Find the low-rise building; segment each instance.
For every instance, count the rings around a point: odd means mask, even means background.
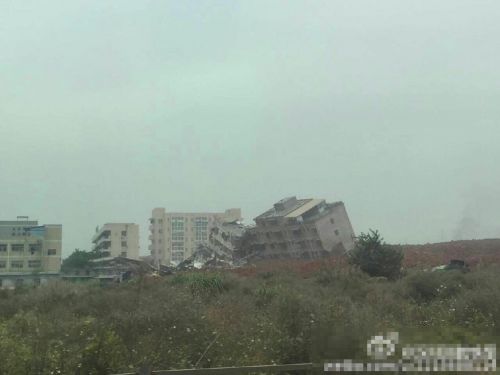
[[[84,268],[74,270],[70,273],[64,274],[61,275],[61,279],[74,282],[80,282],[85,281],[98,280],[103,284],[111,282],[115,283],[119,283],[130,280],[135,277],[137,277],[156,274],[156,271],[153,266],[141,260],[122,257],[107,257],[105,258],[99,258],[91,260]]]
[[[152,212],[152,216],[150,220],[150,234],[149,238],[151,242],[149,248],[154,259],[154,265],[164,265],[177,264],[190,257],[200,245],[204,245],[208,244],[210,232],[217,222],[232,222],[241,220],[241,210],[237,208],[229,209],[224,212],[214,213],[203,212],[193,213],[166,212],[165,208],[155,208]]]
[[[343,202],[328,203],[323,199],[298,199],[294,196],[280,200],[272,208],[255,218],[256,226],[251,229],[251,251],[263,258],[317,258],[329,254],[341,254],[354,248],[354,232]]]
[[[12,221],[0,221],[0,288],[12,288],[16,286],[33,284],[37,285],[45,282],[50,279],[58,277],[61,265],[62,225],[56,224],[39,225],[37,221],[30,221],[28,217],[24,216]]]
[[[101,253],[102,257],[123,257],[133,259],[139,259],[139,225],[132,223],[107,223],[100,227],[96,227],[96,232],[92,238],[93,250]]]

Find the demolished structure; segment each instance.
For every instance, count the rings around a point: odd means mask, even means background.
[[[241,245],[242,239],[245,233],[246,228],[239,220],[230,222],[226,222],[223,220],[216,220],[210,231],[207,244],[200,244],[190,257],[180,263],[177,267],[179,269],[187,269],[211,267],[232,267],[237,260],[235,256]]]
[[[255,257],[265,259],[287,258],[306,259],[318,258],[330,254],[339,255],[349,251],[354,248],[355,235],[343,202],[328,203],[323,199],[298,199],[294,196],[279,200],[272,208],[255,218],[256,226],[248,231],[246,238],[249,243],[245,251],[248,257]]]

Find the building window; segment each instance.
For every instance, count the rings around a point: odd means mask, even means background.
[[[124,237],[127,235],[127,231],[121,231],[121,236]]]
[[[16,279],[15,281],[15,285],[16,287],[20,287],[24,285],[24,279]]]
[[[7,250],[7,244],[0,244],[0,252],[6,252]]]
[[[335,235],[339,236],[337,235],[339,235],[339,230],[337,229],[334,230]]]
[[[30,244],[29,247],[29,251],[30,251],[32,255],[36,252],[37,252],[41,250],[41,246],[38,244]]]
[[[11,246],[11,250],[14,252],[20,252],[24,251],[24,244],[12,244]]]
[[[24,262],[19,260],[14,260],[12,261],[11,262],[11,268],[16,268],[18,269],[23,268],[24,264]]]
[[[175,232],[173,233],[172,234],[172,241],[184,241],[184,232]]]
[[[0,261],[0,269],[2,268],[6,268],[7,264],[6,265],[6,261]]]
[[[123,247],[127,247],[127,242],[125,241],[121,241],[121,246]]]
[[[172,252],[183,252],[184,250],[184,243],[182,242],[172,242]]]
[[[57,253],[56,249],[48,249],[48,255],[56,255]]]
[[[172,253],[172,261],[176,262],[180,262],[184,260],[184,253],[182,252],[175,252],[177,253]]]
[[[41,266],[41,261],[39,260],[29,260],[28,263],[28,267],[31,268],[40,268]]]
[[[182,217],[174,217],[173,216],[171,225],[172,227],[172,231],[184,231],[184,218]]]
[[[194,221],[195,236],[195,240],[198,241],[206,241],[208,237],[208,218],[206,217],[196,217]]]
[[[121,252],[121,257],[127,257],[127,252]]]

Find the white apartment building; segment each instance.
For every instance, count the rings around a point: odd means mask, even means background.
[[[150,220],[150,233],[149,238],[150,242],[149,249],[156,265],[161,264],[168,265],[172,263],[176,264],[191,256],[199,244],[207,244],[209,239],[209,234],[211,230],[217,222],[233,222],[241,220],[241,209],[237,208],[229,209],[224,212],[216,213],[190,213],[166,212],[164,208],[154,208]]]
[[[61,265],[62,225],[57,224],[47,225],[39,225],[37,221],[30,221],[28,217],[20,216],[18,220],[8,221],[0,221],[0,288],[11,288],[25,284],[33,284],[37,285],[45,282],[49,279],[58,277]]]
[[[139,225],[132,223],[107,223],[100,227],[96,227],[96,232],[92,239],[93,246],[93,250],[98,251],[102,254],[103,257],[124,257],[134,259],[139,259]]]

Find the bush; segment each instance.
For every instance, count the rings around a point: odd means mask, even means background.
[[[325,265],[306,280],[299,273],[276,270],[270,273],[258,267],[253,277],[241,277],[229,272],[182,272],[163,278],[148,279],[104,288],[94,285],[76,285],[64,282],[55,283],[20,293],[3,293],[0,308],[0,374],[24,375],[132,373],[145,363],[155,370],[201,367],[237,366],[299,362],[321,362],[327,359],[352,359],[363,360],[366,355],[366,343],[370,336],[386,331],[399,331],[403,343],[433,342],[450,344],[473,343],[497,343],[500,336],[500,281],[497,268],[474,270],[467,274],[456,272],[431,273],[414,270],[394,282],[373,278],[356,268]]]
[[[402,251],[398,248],[391,247],[384,243],[378,231],[370,230],[369,234],[361,233],[357,240],[356,247],[349,253],[350,263],[358,267],[364,272],[373,277],[386,277],[393,280],[400,276],[403,257]]]

